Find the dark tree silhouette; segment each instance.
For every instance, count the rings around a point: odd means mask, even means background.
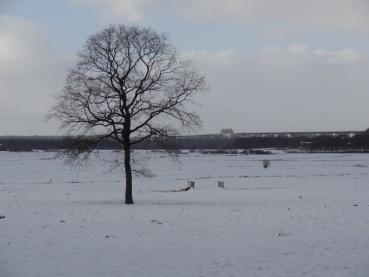
[[[192,128],[200,125],[200,119],[196,114],[187,110],[187,104],[192,102],[193,95],[206,90],[205,78],[197,73],[189,61],[182,60],[173,46],[169,43],[167,35],[156,32],[150,28],[143,28],[136,26],[115,25],[105,29],[89,37],[84,47],[80,53],[77,65],[70,70],[66,80],[64,89],[57,97],[57,102],[49,115],[60,120],[62,128],[66,129],[68,134],[78,135],[71,153],[72,157],[76,159],[84,155],[88,155],[98,144],[105,141],[114,140],[121,144],[124,155],[124,165],[126,181],[125,204],[133,204],[132,187],[131,146],[152,139],[159,140],[171,137],[177,134],[178,127],[185,128]]]

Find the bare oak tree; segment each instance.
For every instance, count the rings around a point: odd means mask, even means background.
[[[195,113],[187,111],[187,104],[192,102],[193,95],[206,90],[205,79],[194,70],[190,62],[182,60],[173,46],[169,43],[167,35],[156,32],[150,28],[143,28],[136,26],[117,25],[108,28],[89,37],[84,47],[80,53],[78,62],[75,67],[69,70],[64,89],[57,97],[57,104],[52,108],[51,116],[61,121],[61,127],[67,130],[68,134],[78,134],[78,142],[73,152],[74,158],[90,153],[98,143],[114,139],[121,144],[124,155],[124,163],[126,187],[125,192],[125,204],[133,204],[132,187],[131,146],[152,138],[158,139],[171,137],[177,133],[178,126],[185,128],[199,126],[201,120]]]

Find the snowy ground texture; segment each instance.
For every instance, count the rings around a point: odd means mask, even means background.
[[[24,153],[0,152],[0,215],[6,216],[0,220],[0,277],[47,277],[158,276],[162,277],[183,276],[240,276],[297,277],[301,276],[322,277],[369,277],[369,154],[278,154],[266,156],[184,154],[180,156],[181,166],[175,163],[163,153],[135,152],[136,159],[146,163],[155,175],[151,178],[136,178],[134,185],[136,206],[122,206],[123,189],[120,171],[110,171],[111,164],[98,162],[118,153],[105,151],[86,168],[73,168],[54,158],[55,153],[42,152]],[[164,192],[170,190],[186,187],[188,179],[195,181],[196,188],[188,192]],[[261,167],[264,158],[272,160],[268,170]],[[225,181],[225,189],[217,188],[217,181]]]

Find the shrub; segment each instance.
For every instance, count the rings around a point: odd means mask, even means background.
[[[270,165],[270,160],[263,160],[262,162],[264,169],[268,168]]]

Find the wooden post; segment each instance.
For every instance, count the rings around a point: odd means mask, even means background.
[[[224,188],[224,181],[218,181],[218,187],[225,189]]]
[[[195,182],[193,181],[188,181],[188,186],[191,188],[195,188]]]

